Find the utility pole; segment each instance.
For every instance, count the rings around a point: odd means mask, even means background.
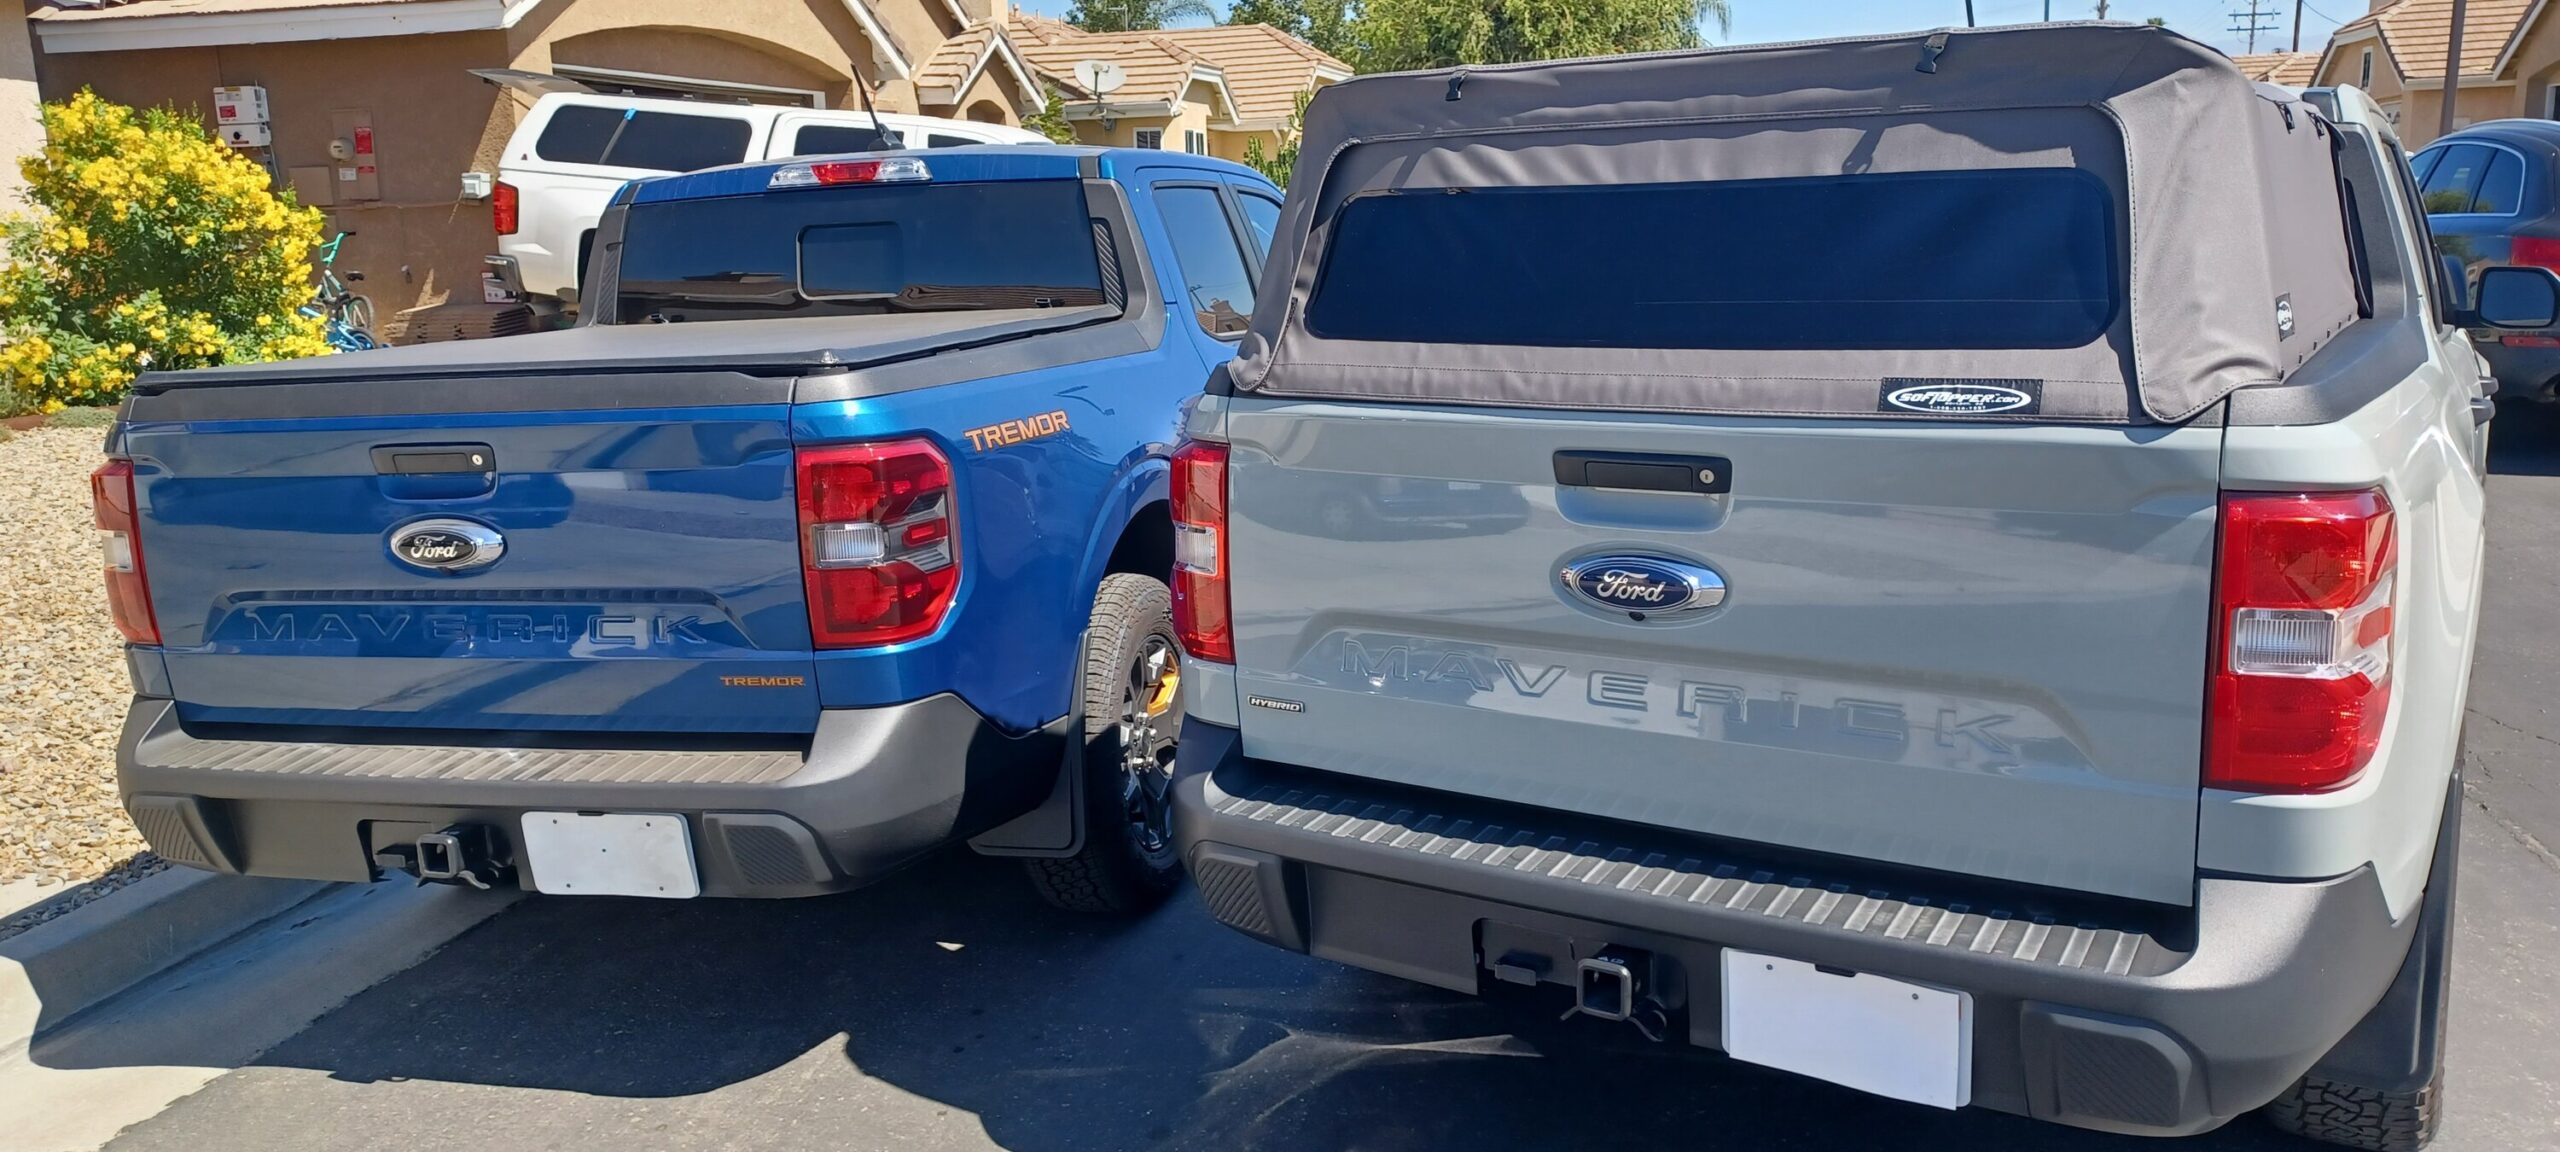
[[[2228,13],[2235,22],[2228,30],[2247,34],[2248,52],[2254,53],[2258,33],[2274,31],[2273,11],[2261,11],[2261,4],[2267,0],[2248,0],[2248,10]]]
[[[1973,0],[1966,0],[1965,7],[1967,18],[1967,27],[1975,27],[1975,17]]]
[[[2292,32],[2292,39],[2290,51],[2296,53],[2300,52],[2302,14],[2304,9],[2304,0],[2296,0]]]
[[[2441,111],[2437,136],[2449,135],[2455,129],[2455,114],[2461,67],[2462,43],[2467,14],[2467,0],[2453,0],[2451,32],[2445,61]]]

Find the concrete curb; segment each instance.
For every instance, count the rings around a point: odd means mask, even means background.
[[[173,868],[0,942],[0,1052],[15,1050],[72,1015],[301,904],[331,887],[327,882],[252,878]]]

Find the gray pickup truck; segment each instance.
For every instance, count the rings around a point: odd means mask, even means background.
[[[2117,1133],[2196,1134],[2260,1107],[2288,1130],[2365,1148],[2418,1147],[2438,1115],[2464,708],[2480,596],[2488,397],[2464,324],[2530,327],[2552,319],[2560,281],[2541,269],[2491,269],[2475,308],[2441,275],[2393,128],[2363,93],[2254,87],[2215,50],[2156,29],[2083,23],[1362,77],[1316,99],[1248,339],[1190,414],[1175,465],[1176,628],[1189,654],[1175,798],[1178,844],[1212,914],[1269,943],[1467,993],[1515,983],[1661,1037],[1925,1105],[1975,1105]],[[1370,515],[1308,516],[1350,493]]]

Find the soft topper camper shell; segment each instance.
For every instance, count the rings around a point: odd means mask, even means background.
[[[2038,401],[2022,409],[1965,418],[2120,423],[2185,422],[2237,389],[2282,382],[2364,314],[2337,162],[2340,132],[2297,95],[2251,83],[2217,50],[2149,26],[2072,23],[1369,76],[1328,87],[1309,107],[1300,169],[1261,288],[1289,306],[1261,308],[1230,379],[1239,391],[1267,396],[1612,410],[1926,418],[1878,403],[1883,388],[1936,381],[2023,383]],[[1328,338],[1308,318],[1345,205],[1362,196],[1980,172],[2063,168],[2095,180],[2113,214],[2111,311],[2098,335],[2072,347],[1659,348]],[[1768,226],[1832,229],[1833,248],[1909,246],[1908,221],[1886,212],[1861,218],[1771,219]]]

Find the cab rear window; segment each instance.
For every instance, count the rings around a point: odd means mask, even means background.
[[[1338,212],[1305,323],[1311,333],[1330,339],[1461,344],[1703,349],[2008,349],[2084,347],[2106,334],[2119,310],[2118,210],[2096,177],[2071,169],[2015,169],[1665,184],[1399,190],[1353,197]]]
[[[641,203],[629,208],[618,274],[615,317],[621,323],[706,321],[784,316],[1091,306],[1106,303],[1095,236],[1078,181],[1039,181],[827,187],[712,198]]]

